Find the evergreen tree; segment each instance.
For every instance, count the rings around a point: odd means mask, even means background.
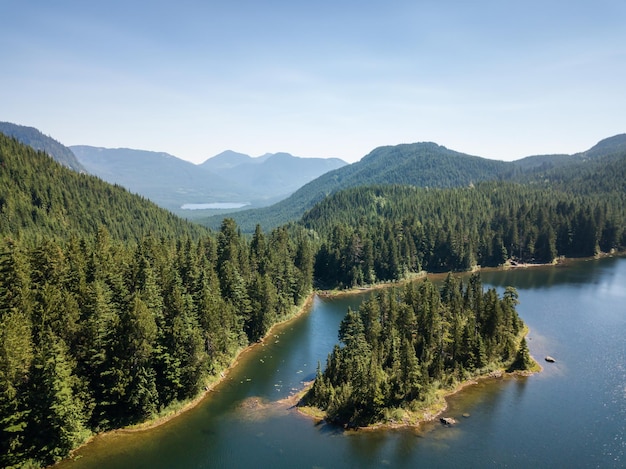
[[[18,309],[13,309],[0,315],[0,463],[4,467],[16,466],[28,453],[28,447],[26,442],[25,433],[30,412],[29,405],[25,398],[28,383],[29,373],[33,359],[33,346],[31,338],[30,320]]]
[[[90,432],[85,428],[82,402],[77,399],[75,392],[76,380],[71,361],[65,344],[48,330],[42,334],[40,343],[36,348],[31,368],[29,387],[29,404],[31,411],[28,418],[27,432],[30,441],[34,442],[32,455],[38,460],[48,463],[55,462],[66,456],[69,451],[86,439]]]

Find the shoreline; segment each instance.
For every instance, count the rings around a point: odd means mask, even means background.
[[[240,360],[245,354],[249,353],[257,347],[264,345],[269,338],[273,336],[274,329],[288,323],[293,320],[310,311],[316,293],[313,290],[306,298],[302,305],[298,306],[296,311],[288,317],[278,322],[274,323],[262,338],[256,342],[242,348],[235,354],[230,364],[216,376],[214,380],[209,382],[201,393],[186,403],[179,409],[169,414],[128,427],[112,430],[101,435],[114,432],[123,433],[132,433],[145,431],[162,425],[197,406],[220,384],[225,381],[231,371],[239,364]]]
[[[313,293],[322,298],[339,298],[345,296],[350,296],[396,286],[400,287],[411,282],[426,278],[444,280],[448,274],[461,275],[477,272],[502,272],[512,270],[546,267],[566,266],[572,263],[584,261],[616,257],[626,257],[626,251],[617,251],[613,252],[600,252],[594,256],[584,257],[560,257],[549,263],[512,263],[508,261],[504,264],[497,266],[490,266],[484,267],[477,265],[468,270],[460,271],[430,272],[423,270],[418,273],[411,273],[409,277],[398,280],[382,282],[365,286],[326,290],[322,289],[317,290]]]
[[[75,448],[71,450],[68,456],[48,467],[55,467],[63,462],[74,458],[76,452],[88,445],[97,438],[105,438],[120,434],[128,434],[137,433],[153,429],[163,425],[198,406],[218,385],[225,381],[229,374],[238,364],[243,356],[257,347],[262,346],[272,337],[275,328],[284,325],[306,313],[310,312],[315,297],[318,293],[314,290],[309,294],[301,305],[294,308],[294,312],[286,318],[273,324],[262,339],[238,350],[229,365],[211,380],[207,384],[204,390],[195,397],[186,402],[179,408],[162,416],[156,417],[137,424],[90,435],[85,441]]]
[[[449,406],[448,399],[461,392],[468,387],[476,385],[483,381],[506,379],[515,379],[521,377],[528,377],[543,371],[543,366],[531,355],[537,369],[529,370],[508,372],[501,370],[492,371],[486,374],[473,377],[457,384],[453,389],[440,389],[435,392],[437,396],[435,402],[416,412],[406,411],[408,416],[404,422],[378,422],[365,426],[347,427],[347,426],[326,421],[323,410],[316,407],[298,405],[304,396],[313,385],[314,381],[308,382],[302,390],[283,400],[301,415],[314,421],[316,425],[322,423],[329,425],[343,426],[344,430],[356,432],[369,431],[385,431],[406,428],[418,428],[425,424],[433,421],[442,416]]]

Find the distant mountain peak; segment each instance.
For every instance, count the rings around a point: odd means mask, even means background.
[[[188,204],[223,202],[234,203],[246,202],[254,206],[263,206],[284,198],[311,180],[332,169],[347,164],[338,160],[299,158],[283,153],[255,158],[231,150],[227,150],[197,165],[162,152],[127,149],[111,149],[83,146],[71,146],[78,158],[90,172],[107,181],[121,185],[154,201],[161,206],[177,213],[186,215],[181,207]]]
[[[209,158],[199,165],[201,168],[211,170],[232,168],[251,161],[252,157],[248,155],[230,150],[226,150],[214,156]]]

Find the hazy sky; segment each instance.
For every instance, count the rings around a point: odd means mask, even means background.
[[[285,151],[298,156],[339,157],[352,163],[379,146],[430,140],[458,151],[490,158],[509,160],[540,153],[572,153],[588,149],[599,140],[626,131],[626,4],[625,0],[426,1],[362,0],[272,1],[125,1],[0,0],[2,68],[0,75],[0,120],[33,126],[63,143],[164,151],[196,163],[227,149],[258,156],[267,152]]]

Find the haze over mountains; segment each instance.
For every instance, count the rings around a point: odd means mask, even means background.
[[[87,146],[71,146],[71,150],[35,129],[8,123],[0,123],[0,130],[37,149],[42,149],[63,164],[78,171],[87,171],[109,182],[118,184],[153,201],[163,207],[214,229],[218,229],[225,216],[233,217],[243,232],[253,232],[257,223],[267,230],[300,218],[308,209],[327,196],[343,189],[372,184],[403,184],[421,187],[441,188],[466,186],[488,180],[499,180],[536,183],[569,184],[596,170],[598,165],[610,165],[626,156],[626,134],[617,135],[603,140],[588,150],[573,154],[535,155],[511,162],[499,161],[461,153],[431,142],[404,144],[376,148],[357,162],[349,165],[339,159],[299,158],[286,153],[266,154],[256,158],[229,150],[215,156],[198,165],[193,164],[166,153],[127,149],[110,149]],[[237,203],[250,209],[240,210],[181,210],[183,204],[208,204],[213,203]],[[611,173],[602,172],[611,176],[621,174],[621,166]]]
[[[71,146],[70,148],[89,172],[109,182],[119,184],[152,200],[163,207],[185,216],[192,215],[189,210],[182,211],[181,207],[186,204],[230,203],[260,207],[268,205],[286,197],[303,185],[330,170],[346,165],[341,159],[301,158],[285,153],[267,154],[257,158],[228,150],[198,165],[193,164],[165,153],[128,149],[110,149],[87,146]]]
[[[233,362],[238,351],[264,337],[275,323],[291,316],[316,289],[358,288],[410,278],[422,273],[465,271],[514,263],[550,263],[562,257],[587,257],[626,251],[626,134],[607,138],[586,151],[572,155],[539,155],[508,163],[462,154],[431,142],[378,147],[359,162],[324,173],[275,206],[235,213],[240,221],[215,217],[219,233],[184,219],[142,197],[71,166],[73,152],[35,129],[8,125],[16,137],[0,134],[0,385],[0,467],[45,467],[67,456],[91,435],[152,419],[196,397]],[[127,176],[126,184],[140,184],[156,198],[168,193],[173,203],[222,191],[233,196],[239,191],[255,185],[258,193],[289,185],[290,174],[306,172],[302,160],[282,153],[254,158],[228,151],[198,166],[164,153],[75,147],[76,151],[108,177]],[[422,352],[427,341],[436,345],[441,323],[449,318],[448,309],[436,307],[438,291],[429,289],[427,302],[414,308],[442,314],[413,337],[414,323],[398,349],[392,341],[379,340],[379,346],[403,352],[391,361],[425,379],[418,384],[444,383],[440,370],[460,348],[445,354]],[[487,373],[485,339],[509,345],[508,359],[516,355],[514,343],[499,332],[510,322],[495,305],[481,312],[481,324],[470,318],[447,335],[465,348],[454,368],[459,379],[467,379],[466,369]],[[358,383],[369,382],[373,363],[381,372],[367,396],[377,395],[385,383],[407,381],[371,361],[359,368]],[[477,287],[467,298],[472,304],[497,305]],[[37,152],[17,138],[44,148]],[[453,297],[458,287],[446,289]]]
[[[258,158],[228,150],[197,165],[166,153],[123,148],[110,149],[84,145],[67,147],[35,128],[0,121],[0,131],[37,150],[43,151],[65,166],[79,172],[88,172],[110,183],[117,184],[154,202],[160,206],[188,218],[228,212],[223,210],[184,210],[180,207],[191,205],[215,205],[261,207],[269,205],[285,198],[303,185],[330,170],[345,166],[346,162],[337,158],[303,158],[284,153],[266,154]]]
[[[305,184],[329,171],[345,166],[347,163],[337,158],[299,158],[283,152],[273,154],[269,153],[255,158],[231,151],[226,151],[205,161],[200,167],[245,187],[253,187],[269,198],[274,197],[267,195],[276,193],[281,197],[285,194],[290,194]]]

